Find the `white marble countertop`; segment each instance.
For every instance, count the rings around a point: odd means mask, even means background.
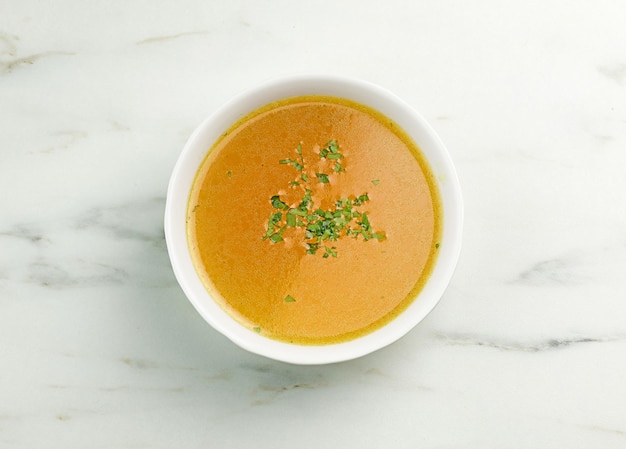
[[[288,1],[30,2],[0,2],[0,447],[5,448],[370,448],[625,448],[626,442],[626,5],[621,1],[345,1],[295,2]],[[335,365],[304,367],[275,362],[244,352],[211,329],[192,308],[174,279],[163,240],[162,218],[168,177],[187,137],[202,119],[235,94],[272,77],[305,72],[358,76],[394,91],[421,112],[439,133],[455,160],[465,196],[466,218],[463,252],[454,279],[437,309],[404,339],[367,357]]]

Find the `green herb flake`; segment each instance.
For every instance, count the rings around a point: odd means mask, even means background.
[[[296,302],[295,297],[294,299],[291,295],[287,295],[284,299],[284,301],[288,303],[292,302]]]
[[[304,210],[292,208],[288,211],[288,215],[305,216],[307,215],[307,213],[306,209]]]
[[[353,201],[354,206],[360,206],[364,203],[368,201],[369,201],[369,197],[367,193],[359,196]]]
[[[327,184],[330,182],[327,174],[321,173],[316,173],[315,175],[320,183]]]
[[[259,327],[253,327],[253,331],[257,333],[260,333],[261,332],[261,328]]]
[[[276,195],[272,196],[270,200],[272,204],[272,206],[276,209],[286,210],[290,207],[280,199],[280,196]]]
[[[230,178],[232,177],[232,171],[229,170],[227,173],[227,177]]]
[[[269,236],[270,241],[274,243],[278,243],[284,240],[282,236],[287,226],[283,226],[277,231],[273,233]]]
[[[375,186],[379,184],[380,182],[380,180],[376,179],[371,181],[374,186],[375,184]]]
[[[306,253],[311,255],[315,255],[316,252],[319,248],[319,243],[313,242],[306,244],[307,248]]]
[[[437,249],[440,247],[440,243],[436,243],[435,246],[436,250]]]
[[[327,258],[331,256],[336,258],[337,256],[336,247],[331,247],[325,246],[325,252],[323,256],[323,258]]]
[[[295,227],[296,225],[296,217],[295,215],[291,213],[287,213],[286,216],[286,223],[288,227]]]
[[[369,220],[369,219],[366,213],[363,213],[361,216],[362,227],[366,230],[371,230],[371,226]]]

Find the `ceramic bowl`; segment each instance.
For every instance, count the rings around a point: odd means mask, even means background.
[[[400,98],[385,89],[365,81],[333,76],[308,75],[288,77],[267,82],[237,96],[216,111],[199,125],[189,138],[174,168],[168,188],[164,222],[166,242],[174,273],[183,291],[197,311],[210,325],[244,349],[269,358],[295,364],[321,364],[339,362],[363,356],[382,348],[400,339],[425,318],[439,302],[452,277],[461,249],[463,210],[461,190],[451,157],[440,139],[422,116]],[[396,318],[378,330],[349,342],[316,346],[292,344],[273,340],[253,332],[233,319],[211,297],[196,272],[187,243],[186,211],[192,183],[201,162],[220,135],[239,119],[261,106],[284,98],[302,95],[322,95],[342,97],[374,108],[400,125],[413,139],[428,161],[436,177],[443,205],[443,232],[438,258],[429,280],[409,307]]]

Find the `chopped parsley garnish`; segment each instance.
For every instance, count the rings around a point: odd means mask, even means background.
[[[316,173],[315,175],[320,183],[327,184],[330,182],[327,174],[320,173]]]
[[[323,249],[323,258],[337,257],[337,250],[335,246],[326,244],[326,242],[333,242],[344,236],[349,236],[356,239],[360,237],[365,241],[372,239],[383,240],[387,237],[383,231],[373,232],[367,212],[362,212],[357,209],[371,200],[367,193],[352,197],[338,198],[328,210],[317,207],[312,199],[313,191],[307,187],[310,177],[307,173],[301,144],[297,145],[296,151],[298,159],[287,158],[279,160],[279,164],[290,165],[300,173],[298,180],[291,181],[289,185],[303,190],[303,195],[299,203],[288,204],[278,195],[274,195],[269,199],[274,211],[268,220],[266,233],[262,239],[277,243],[284,241],[283,234],[287,228],[297,228],[303,230],[305,252],[310,255],[315,255],[317,251]],[[319,158],[335,162],[333,168],[335,173],[346,172],[340,161],[344,159],[344,155],[339,151],[340,147],[335,140],[330,140],[319,152]],[[329,174],[315,172],[316,181],[323,184],[330,184]],[[292,302],[296,300],[289,295],[285,298],[285,302]],[[372,182],[375,186],[378,180]]]
[[[273,243],[277,243],[282,241],[284,240],[282,236],[283,233],[286,228],[287,227],[283,227],[278,230],[278,231],[273,233],[269,238]]]
[[[357,206],[359,206],[363,204],[365,202],[369,201],[369,197],[366,192],[365,194],[361,195],[354,200],[354,204]]]
[[[378,185],[380,182],[380,180],[376,179],[371,181],[374,186]]]
[[[336,247],[331,247],[325,246],[325,253],[322,257],[327,258],[331,256],[333,257],[337,257]]]
[[[292,159],[288,158],[280,160],[279,161],[280,164],[287,164],[291,165],[297,170],[301,172],[302,171],[304,167],[304,163],[302,155],[302,149],[301,144],[298,144],[296,151],[300,157],[298,161],[298,159]]]
[[[286,210],[290,207],[279,199],[281,198],[277,195],[276,195],[270,198],[273,207],[276,209]]]
[[[334,173],[339,173],[345,171],[341,164],[339,160],[344,158],[343,154],[339,152],[339,146],[335,140],[330,140],[325,147],[320,150],[319,155],[320,159],[335,160],[336,162],[334,168]]]
[[[296,215],[292,213],[290,213],[291,211],[290,212],[286,214],[286,223],[288,227],[295,227],[297,222],[296,217]]]
[[[295,302],[296,300],[291,295],[287,295],[284,299],[285,302]]]

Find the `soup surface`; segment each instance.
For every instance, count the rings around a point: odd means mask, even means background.
[[[381,114],[360,104],[334,97],[311,96],[289,98],[266,106],[250,114],[232,126],[209,151],[195,178],[188,204],[188,240],[195,266],[206,288],[227,312],[250,330],[275,339],[300,344],[327,344],[347,341],[377,329],[394,318],[412,302],[428,278],[438,251],[442,225],[440,202],[432,172],[414,143],[397,125]]]

